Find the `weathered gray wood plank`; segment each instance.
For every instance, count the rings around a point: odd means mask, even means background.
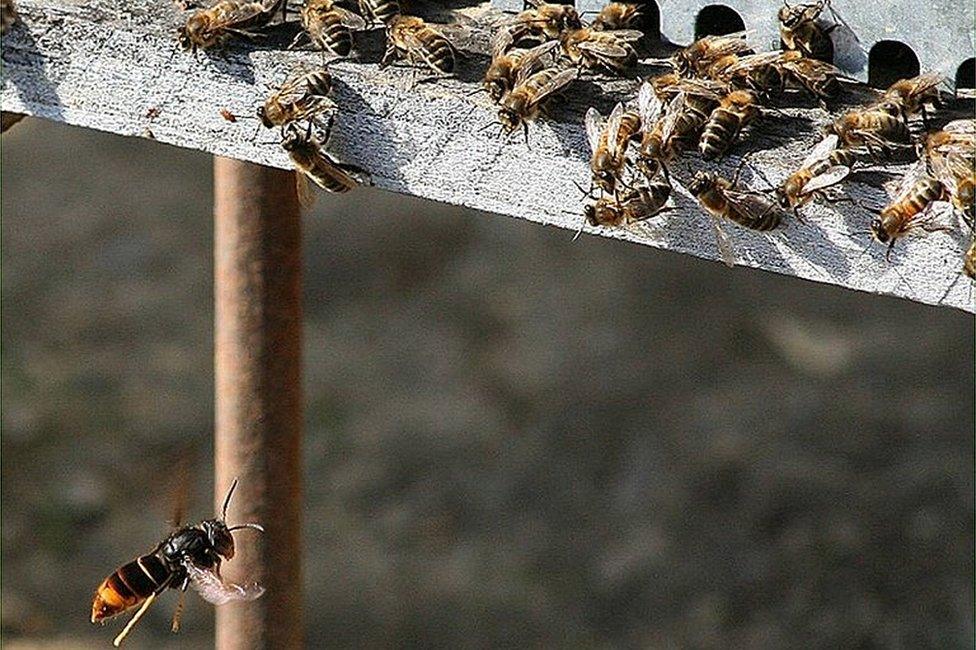
[[[23,0],[20,4],[23,22],[3,39],[2,109],[130,136],[154,137],[157,141],[279,167],[290,166],[273,133],[258,128],[253,112],[266,93],[265,86],[279,83],[289,72],[321,62],[318,53],[280,51],[290,36],[278,31],[260,46],[240,46],[196,57],[178,49],[174,33],[184,16],[168,3],[138,4],[115,0]],[[550,122],[534,124],[527,147],[520,136],[499,139],[496,129],[479,130],[495,118],[487,97],[470,94],[485,64],[483,30],[474,29],[459,79],[414,85],[410,72],[376,69],[382,33],[362,34],[365,63],[349,61],[331,65],[336,81],[335,98],[341,109],[331,147],[338,155],[370,170],[379,188],[575,230],[581,223],[580,194],[573,182],[588,185],[588,150],[580,120],[588,104],[607,112],[615,101],[634,95],[637,82],[579,82]],[[962,232],[916,235],[897,247],[889,264],[880,245],[867,246],[866,232],[871,215],[866,210],[841,204],[810,208],[804,224],[793,221],[767,235],[728,225],[739,264],[864,291],[974,311],[973,283],[959,273],[966,243]],[[711,259],[719,258],[710,221],[682,186],[701,162],[689,157],[676,167],[675,209],[633,230],[586,229],[592,233]],[[777,184],[805,155],[826,115],[815,109],[789,110],[794,119],[772,115],[746,150],[755,149],[749,158],[769,181]],[[887,200],[880,181],[892,191],[898,177],[873,173],[847,185],[850,196],[875,206]],[[484,5],[461,10],[462,19],[480,26],[498,16]],[[245,117],[232,124],[221,117],[220,108]],[[733,158],[719,167],[729,175],[739,162]],[[756,188],[765,186],[757,175],[748,181]]]

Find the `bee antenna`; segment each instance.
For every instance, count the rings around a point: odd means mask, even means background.
[[[586,221],[586,216],[584,215],[582,219],[581,223],[574,236],[572,240],[575,242],[579,238],[583,231],[585,227]]]
[[[239,524],[228,528],[228,532],[232,532],[236,530],[243,529],[251,529],[256,530],[262,533],[266,532],[263,526],[259,524],[255,523],[247,523],[243,524]]]
[[[231,499],[234,492],[238,484],[238,479],[239,478],[235,477],[230,488],[229,489],[224,501],[222,509],[221,520],[226,521],[227,510]]]

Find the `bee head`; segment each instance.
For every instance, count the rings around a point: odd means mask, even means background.
[[[208,541],[216,553],[226,559],[232,559],[235,553],[235,547],[234,540],[229,528],[223,520],[219,519],[213,519],[202,522],[201,526],[207,535]]]
[[[268,117],[266,112],[264,106],[259,106],[256,110],[257,117],[259,118],[265,128],[271,128],[274,126]]]
[[[699,171],[688,186],[689,192],[696,196],[700,195],[708,191],[714,183],[713,175],[709,172],[705,171]]]
[[[204,11],[199,11],[190,16],[186,23],[179,31],[179,41],[183,48],[189,50],[198,47],[208,47],[214,44],[216,40],[210,29],[210,16]]]
[[[587,204],[584,208],[584,215],[588,224],[592,226],[598,226],[600,225],[597,219],[597,212],[595,204]]]
[[[616,176],[609,170],[602,170],[596,174],[596,183],[600,188],[609,193],[612,193],[616,183]]]
[[[883,221],[881,217],[875,217],[870,224],[870,229],[874,237],[881,243],[889,243],[890,237],[886,229],[885,229]]]
[[[503,106],[499,109],[498,116],[499,121],[508,132],[513,132],[521,125],[521,119],[516,111],[515,111]]]

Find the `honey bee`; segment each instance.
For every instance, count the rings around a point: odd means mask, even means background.
[[[700,39],[676,52],[670,59],[671,64],[680,75],[706,77],[710,67],[714,65],[716,61],[730,55],[738,55],[745,54],[752,49],[746,38],[747,32],[739,32],[721,36],[707,36]]]
[[[530,73],[542,69],[545,65],[546,56],[552,54],[558,47],[558,41],[549,41],[528,50],[509,50],[512,44],[511,34],[506,30],[501,30],[493,42],[492,60],[485,74],[483,86],[495,103],[499,103],[515,84],[515,78],[519,70],[524,68]]]
[[[237,484],[236,478],[226,497],[219,517],[205,520],[193,525],[179,527],[148,553],[122,566],[102,581],[93,599],[91,621],[96,624],[142,604],[139,609],[112,643],[118,647],[155,599],[167,589],[179,589],[181,593],[173,621],[173,631],[179,630],[179,620],[182,610],[182,597],[188,586],[192,586],[204,600],[216,605],[234,601],[254,600],[263,594],[264,588],[257,584],[239,585],[223,582],[220,577],[220,566],[223,560],[231,560],[235,553],[234,531],[243,529],[264,530],[259,524],[251,523],[228,526],[226,522],[227,508]]]
[[[542,40],[558,40],[564,31],[583,28],[579,15],[573,6],[564,4],[541,2],[537,0],[530,0],[525,3],[530,6],[509,21],[507,27],[516,42],[523,38],[530,37]]]
[[[637,62],[637,54],[631,43],[643,37],[642,32],[634,30],[598,31],[591,28],[581,28],[565,31],[560,38],[562,50],[572,63],[586,69],[601,69],[614,73],[622,73],[634,67]]]
[[[185,50],[207,49],[221,44],[232,35],[243,36],[251,39],[257,35],[257,30],[267,25],[279,9],[284,10],[287,0],[218,0],[208,8],[198,10],[189,17],[186,23],[179,31],[179,42]]]
[[[13,24],[19,19],[15,4],[13,0],[0,0],[0,34],[5,34]]]
[[[524,69],[519,69],[514,86],[501,103],[497,116],[505,131],[511,133],[521,126],[527,140],[528,134],[528,122],[537,118],[541,109],[549,99],[563,90],[577,75],[576,69],[561,69],[557,67],[550,67],[531,73]]]
[[[619,199],[607,197],[600,198],[595,203],[587,205],[583,210],[587,223],[595,227],[626,227],[654,216],[664,210],[671,191],[671,184],[666,180],[662,179],[647,185],[641,185],[627,190]]]
[[[952,202],[971,225],[974,217],[974,186],[976,171],[976,120],[968,119],[949,123],[942,130],[927,134],[919,147],[919,156],[927,161],[928,168],[933,175],[941,180],[951,195]]]
[[[366,28],[366,22],[362,17],[337,5],[335,0],[306,0],[299,13],[303,31],[296,36],[292,48],[304,38],[308,38],[315,47],[341,57],[349,56],[353,46],[352,30],[360,30]]]
[[[798,208],[817,196],[822,195],[824,190],[843,181],[850,173],[852,167],[858,159],[856,150],[838,147],[838,136],[828,135],[818,143],[796,171],[789,176],[777,190],[780,206],[785,209],[791,209],[796,213]]]
[[[257,116],[266,128],[283,127],[293,122],[305,120],[317,122],[321,115],[337,107],[327,96],[331,89],[332,83],[331,75],[327,69],[323,68],[288,79],[267,98],[263,105],[258,107]]]
[[[736,89],[745,89],[765,94],[782,89],[784,85],[784,79],[781,70],[781,63],[784,53],[776,51],[755,54],[741,55],[732,54],[722,57],[714,62],[706,71],[708,77],[727,84]]]
[[[906,119],[920,112],[927,125],[926,103],[931,103],[937,106],[941,104],[941,94],[938,87],[943,83],[943,78],[937,73],[927,73],[908,79],[900,80],[894,83],[887,89],[878,105],[878,109]]]
[[[644,17],[642,5],[620,2],[611,2],[605,5],[590,25],[592,29],[600,31],[639,29]]]
[[[366,20],[369,26],[381,24],[389,26],[393,20],[401,14],[401,9],[399,0],[357,0],[361,16]]]
[[[723,259],[728,266],[734,266],[734,255],[729,241],[722,227],[722,220],[730,220],[744,227],[760,231],[767,231],[776,228],[781,222],[783,214],[778,206],[760,194],[735,189],[736,180],[729,181],[711,172],[699,171],[688,186],[689,192],[696,197],[702,206],[712,218],[718,247]]]
[[[707,161],[721,157],[733,145],[743,129],[756,119],[760,114],[756,97],[753,93],[743,90],[737,90],[729,93],[720,100],[718,107],[714,109],[704,125],[699,145],[699,149],[703,159]]]
[[[888,256],[897,240],[903,237],[916,228],[920,227],[926,230],[940,229],[927,227],[921,218],[934,202],[944,200],[946,192],[943,184],[929,173],[924,163],[920,161],[903,179],[899,192],[895,199],[882,209],[877,217],[872,220],[870,229],[875,239],[883,244],[888,244]]]
[[[843,114],[825,127],[826,135],[836,134],[843,146],[865,146],[873,150],[889,151],[896,144],[906,144],[910,142],[910,132],[903,118],[886,111],[872,107],[865,109],[855,109]]]
[[[805,57],[797,51],[789,51],[783,53],[780,63],[780,68],[786,79],[794,82],[818,100],[823,108],[827,108],[826,103],[836,98],[840,92],[840,71],[832,65],[816,59]]]
[[[625,111],[622,103],[617,103],[611,113],[605,126],[601,129],[599,112],[593,108],[588,109],[584,121],[592,154],[591,161],[592,182],[606,193],[614,193],[617,184],[621,179],[626,161],[625,155],[628,144],[633,139],[641,136],[641,119],[639,114],[632,110]]]
[[[385,54],[380,63],[380,68],[387,67],[393,60],[402,58],[414,65],[426,66],[436,73],[447,75],[453,74],[455,64],[455,51],[449,40],[440,32],[419,17],[401,15],[394,18],[387,26],[387,45]]]
[[[299,200],[302,205],[309,206],[314,202],[314,195],[306,182],[310,180],[321,189],[331,193],[345,193],[357,187],[361,183],[352,174],[360,174],[362,170],[334,158],[324,150],[323,144],[312,134],[311,124],[307,131],[303,132],[291,123],[286,130],[281,145],[288,153],[296,169],[296,186]],[[324,141],[328,140],[328,127]]]
[[[667,165],[678,152],[672,138],[676,116],[684,99],[684,95],[679,93],[670,100],[666,113],[662,101],[653,90],[653,84],[643,83],[639,91],[638,98],[638,111],[641,119],[642,131],[636,162],[637,169],[648,179],[653,178],[660,172],[667,174]]]
[[[830,0],[821,0],[814,4],[790,5],[784,0],[784,6],[779,9],[780,35],[786,50],[797,51],[806,57],[829,63],[833,61],[834,49],[830,34],[840,24],[825,26],[820,22],[821,15],[830,5]]]

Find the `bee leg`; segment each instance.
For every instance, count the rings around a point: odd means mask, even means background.
[[[185,593],[190,579],[187,576],[184,580],[180,588],[180,593],[174,613],[171,625],[171,629],[172,633],[178,633],[180,629],[181,619],[185,602]]]
[[[528,122],[523,120],[522,124],[525,143],[527,148],[531,149],[529,142],[529,137]]]
[[[384,69],[390,65],[396,57],[396,48],[390,43],[388,43],[385,51],[384,55],[378,65],[378,69]]]

